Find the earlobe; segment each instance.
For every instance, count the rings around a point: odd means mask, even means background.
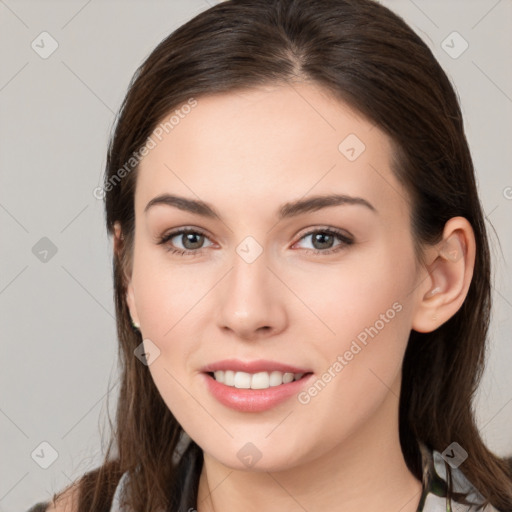
[[[418,288],[417,302],[411,328],[419,332],[431,332],[447,321],[460,309],[467,295],[473,274],[475,255],[475,242],[473,229],[467,219],[460,217],[455,217],[448,221],[443,232],[443,239],[433,250],[432,262],[427,266],[428,278],[424,280],[425,285]]]

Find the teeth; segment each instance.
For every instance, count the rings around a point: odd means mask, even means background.
[[[234,380],[235,372],[230,370],[226,370],[228,371],[222,372],[223,371],[217,372],[214,373],[224,374],[223,380],[219,381],[222,382],[227,385],[232,386],[234,386]],[[222,376],[219,377],[222,378]]]
[[[260,372],[252,375],[251,384],[251,389],[265,389],[269,387],[269,374],[266,372]],[[248,375],[250,374],[246,374],[244,375]]]
[[[289,383],[295,380],[298,380],[305,374],[301,373],[296,374],[287,372],[283,373],[278,371],[266,372],[259,372],[252,374],[245,372],[237,372],[230,370],[224,371],[215,371],[214,376],[215,380],[226,385],[242,389],[265,389],[283,384]]]
[[[274,386],[281,385],[283,382],[283,376],[282,372],[274,371],[270,373],[269,378],[269,384],[270,386]]]
[[[251,388],[251,375],[247,373],[243,372],[236,372],[234,378],[234,387],[242,389],[247,389]]]

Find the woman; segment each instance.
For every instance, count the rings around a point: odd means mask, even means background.
[[[118,334],[123,371],[114,436],[104,464],[61,494],[47,510],[199,510],[380,510],[387,511],[512,510],[511,467],[484,447],[470,405],[481,375],[490,308],[490,260],[484,220],[476,189],[473,166],[455,91],[429,49],[399,17],[372,0],[229,0],[200,14],[164,39],[137,71],[123,104],[109,149],[104,189],[107,228],[114,238],[114,279]]]

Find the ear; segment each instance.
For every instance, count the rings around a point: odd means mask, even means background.
[[[469,221],[462,217],[454,217],[447,222],[443,231],[443,238],[440,243],[427,250],[427,264],[426,269],[428,273],[417,290],[417,302],[413,318],[412,329],[421,332],[432,332],[452,317],[461,307],[467,295],[473,275],[476,247],[474,233]]]
[[[123,269],[126,285],[126,300],[130,313],[134,327],[139,328],[140,326],[139,320],[136,309],[134,295],[134,291],[131,276],[128,276],[123,267]],[[114,223],[114,250],[122,266],[123,264],[124,239],[120,223],[118,221]]]

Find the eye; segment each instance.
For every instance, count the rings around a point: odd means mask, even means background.
[[[313,245],[313,249],[306,249],[306,251],[316,254],[328,254],[340,251],[348,246],[352,245],[354,241],[352,237],[338,230],[331,228],[323,228],[308,232],[299,239],[304,240],[311,237],[311,244]],[[336,239],[340,240],[338,244],[334,245]]]
[[[200,255],[205,247],[204,242],[209,239],[203,232],[197,229],[187,228],[182,228],[171,232],[159,238],[158,245],[167,245],[166,250],[174,254],[185,256],[195,256]],[[324,228],[311,231],[302,236],[299,240],[304,240],[310,237],[314,249],[304,249],[308,252],[316,254],[328,254],[340,251],[348,246],[352,245],[355,242],[351,236],[333,228]],[[175,246],[180,243],[182,247]],[[334,243],[338,240],[337,244]]]
[[[159,238],[158,245],[167,245],[167,250],[172,253],[182,255],[190,255],[194,256],[199,254],[202,252],[204,241],[208,239],[204,233],[196,229],[184,228],[169,233]],[[176,242],[182,244],[182,248],[178,247],[173,243],[173,239],[176,239]]]

